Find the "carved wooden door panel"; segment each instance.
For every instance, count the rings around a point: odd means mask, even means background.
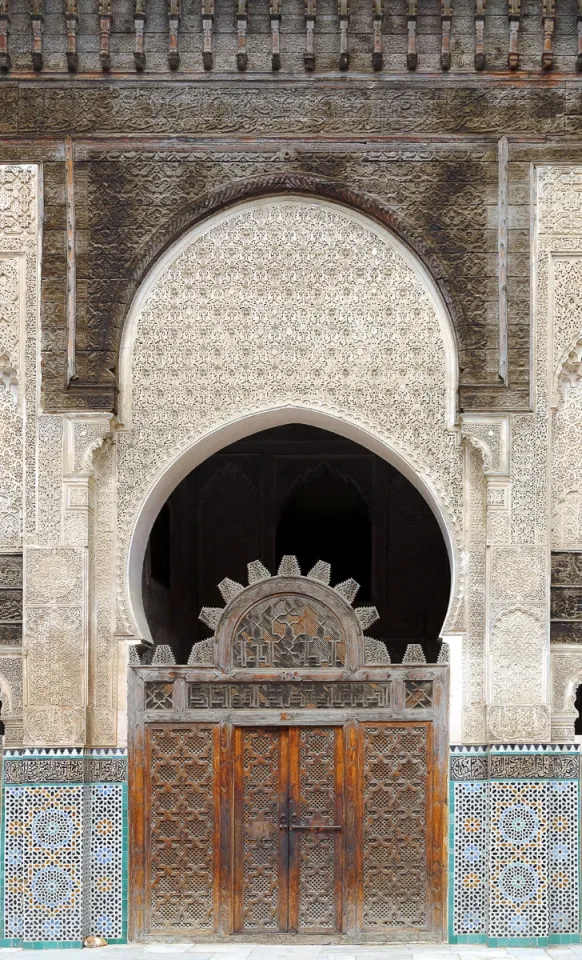
[[[236,932],[335,932],[341,929],[341,897],[343,877],[343,736],[341,727],[263,728],[240,728],[235,729],[234,846],[234,927]]]

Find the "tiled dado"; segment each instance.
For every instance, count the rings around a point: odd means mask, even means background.
[[[580,798],[580,756],[577,745],[523,745],[452,748],[450,757],[449,918],[449,940],[453,943],[486,943],[491,946],[580,942],[579,810]]]
[[[102,934],[111,943],[125,943],[127,936],[127,764],[125,751],[113,749],[93,750],[70,749],[66,750],[10,750],[4,752],[3,773],[1,870],[2,906],[2,944],[32,948],[47,946],[78,946],[88,934]]]

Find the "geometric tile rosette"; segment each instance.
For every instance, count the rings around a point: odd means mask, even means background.
[[[548,784],[549,845],[548,854],[549,906],[549,926],[551,935],[576,934],[579,929],[579,780],[555,780]]]
[[[454,889],[452,933],[457,936],[487,935],[488,915],[488,855],[489,783],[482,781],[453,782],[454,798]]]
[[[82,937],[83,845],[83,786],[41,785],[15,786],[5,785],[4,873],[5,877],[4,934],[5,939],[23,938],[27,941],[79,941]]]
[[[90,888],[91,892],[90,913],[90,930],[93,935],[100,935],[109,940],[121,939],[123,935],[123,838],[124,783],[99,783],[90,785]]]
[[[552,785],[549,781],[495,781],[490,784],[490,892],[491,901],[489,936],[493,938],[547,937],[549,896],[547,844],[549,821],[549,796]]]

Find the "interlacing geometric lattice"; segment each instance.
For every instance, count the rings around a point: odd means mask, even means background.
[[[550,781],[548,793],[550,837],[548,855],[549,885],[550,934],[576,934],[579,929],[580,898],[579,891],[579,851],[580,847],[579,826],[579,780]]]
[[[90,784],[90,918],[90,929],[92,934],[104,936],[108,941],[121,939],[124,933],[123,918],[123,822],[124,785],[120,783]]]
[[[213,769],[214,731],[212,726],[201,724],[178,727],[152,728],[150,735],[151,807],[151,928],[177,927],[212,930],[214,926],[213,905],[213,858],[212,851],[214,832]]]
[[[302,830],[296,840],[300,843],[299,928],[319,927],[335,930],[337,923],[334,892],[336,863],[335,836]],[[336,774],[335,751],[337,728],[301,728],[299,770],[300,780],[298,820],[315,822],[321,825],[333,825],[335,817],[335,778]]]
[[[384,724],[366,724],[364,728],[364,788],[363,855],[364,889],[363,921],[365,929],[380,929],[384,927],[423,927],[427,922],[426,888],[427,884],[427,821],[427,728],[422,726],[388,726]],[[405,835],[407,843],[401,842]]]
[[[279,930],[279,840],[278,807],[279,734],[276,730],[244,728],[243,733],[243,814],[242,833],[243,909],[243,929],[250,931]]]
[[[451,880],[454,884],[453,931],[454,935],[485,935],[488,929],[489,863],[488,857],[489,837],[489,783],[482,781],[455,782],[452,786],[454,793],[454,876]]]

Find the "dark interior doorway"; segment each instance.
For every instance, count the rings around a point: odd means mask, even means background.
[[[227,576],[246,585],[246,563],[258,558],[274,573],[283,554],[296,554],[304,573],[320,558],[332,565],[332,584],[353,577],[361,586],[356,602],[376,604],[381,618],[367,633],[385,641],[394,663],[401,660],[408,642],[422,643],[428,661],[435,661],[440,645],[438,639],[449,601],[450,571],[445,541],[434,515],[416,488],[392,466],[356,443],[315,427],[294,424],[257,433],[226,448],[202,463],[178,485],[162,509],[151,531],[143,569],[144,607],[155,643],[170,643],[179,663],[185,663],[193,643],[208,636],[209,630],[197,618],[202,606],[224,605],[216,584]]]

